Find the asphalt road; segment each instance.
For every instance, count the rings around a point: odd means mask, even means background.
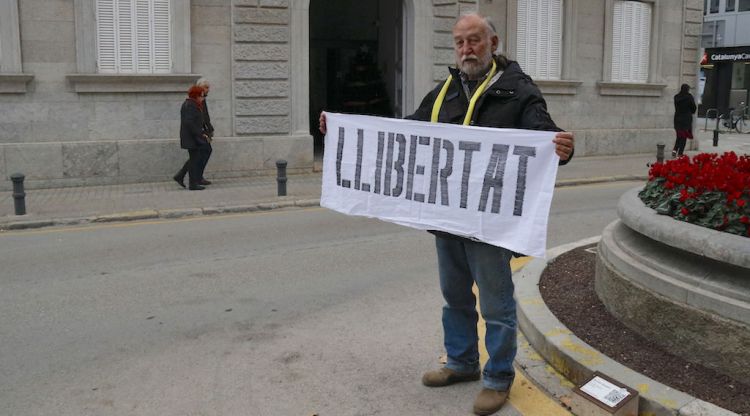
[[[441,298],[437,284],[433,237],[426,233],[374,220],[348,217],[321,208],[146,222],[0,233],[0,415],[321,415],[467,415],[479,386],[470,384],[443,389],[425,389],[419,382],[422,372],[438,365],[442,349],[440,318]],[[557,189],[550,218],[548,248],[598,234],[615,216],[617,197],[638,183],[626,182]],[[500,414],[517,415],[511,405]]]

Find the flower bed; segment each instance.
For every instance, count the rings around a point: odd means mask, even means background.
[[[675,219],[717,230],[743,236],[750,237],[750,155],[737,156],[733,151],[722,154],[704,153],[696,155],[691,159],[686,156],[652,165],[649,172],[649,181],[638,195],[645,205],[653,209],[659,214],[668,215]]]

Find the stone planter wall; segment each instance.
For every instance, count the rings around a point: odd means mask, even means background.
[[[612,223],[604,230],[599,246],[596,270],[596,291],[608,310],[626,325],[677,355],[742,380],[750,379],[750,239],[697,226],[660,215],[644,205],[637,195],[639,187],[623,194],[618,206],[619,220]]]

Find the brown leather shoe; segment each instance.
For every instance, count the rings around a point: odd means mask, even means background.
[[[444,367],[437,370],[429,371],[424,374],[422,380],[423,385],[430,387],[442,387],[461,382],[475,381],[480,379],[480,372],[478,371],[471,373],[462,373],[456,372]]]
[[[483,388],[475,400],[473,408],[474,413],[481,416],[490,415],[501,409],[508,397],[508,391],[499,391],[486,388]]]

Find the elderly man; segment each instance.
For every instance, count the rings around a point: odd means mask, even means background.
[[[204,89],[204,95],[203,93],[204,100],[203,105],[204,131],[208,137],[208,142],[204,149],[202,149],[201,162],[201,168],[200,172],[201,178],[201,185],[209,185],[212,183],[205,179],[203,175],[207,164],[212,153],[212,148],[211,144],[214,134],[214,128],[211,123],[207,102],[205,101],[210,90],[210,82],[205,78],[201,78],[194,84]]]
[[[489,415],[499,410],[506,401],[514,378],[513,362],[516,354],[516,340],[517,322],[510,263],[514,253],[506,249],[435,230],[439,274],[441,290],[446,303],[442,315],[447,362],[444,367],[424,374],[422,381],[425,386],[442,387],[456,383],[483,379],[483,388],[475,400],[473,410],[478,415]],[[562,165],[573,156],[574,138],[572,133],[560,131],[548,114],[545,102],[539,90],[517,63],[495,53],[499,44],[499,38],[489,20],[477,13],[462,15],[453,26],[454,48],[457,68],[451,68],[448,78],[427,95],[410,119],[437,122],[501,128],[513,128],[558,131],[553,141]],[[486,324],[485,344],[489,358],[480,375],[478,344],[476,300],[471,288],[475,282],[478,288],[481,312]],[[325,115],[321,113],[320,128],[325,133]]]

